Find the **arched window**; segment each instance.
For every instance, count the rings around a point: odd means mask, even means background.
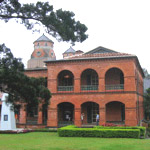
[[[106,120],[107,122],[116,123],[124,123],[125,119],[125,104],[124,104],[121,102],[115,101],[111,101],[113,102],[110,102],[106,104]]]
[[[74,124],[74,105],[71,103],[67,102],[63,102],[57,105],[58,115],[58,120],[57,118],[58,122],[58,126],[60,127],[68,125]]]
[[[108,70],[105,75],[105,89],[108,90],[120,90],[124,89],[124,75],[122,71],[120,69],[116,68],[112,68]]]
[[[67,70],[63,70],[65,71],[61,71],[58,76],[57,80],[58,84],[58,89],[57,87],[58,91],[73,91],[74,87],[74,77],[72,73],[73,72],[71,72]]]
[[[96,71],[92,69],[88,69],[84,71],[83,71],[81,75],[81,89],[82,91],[93,90],[98,90],[98,75]]]

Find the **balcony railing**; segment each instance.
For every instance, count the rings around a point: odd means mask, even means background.
[[[59,91],[73,91],[74,89],[74,87],[72,86],[58,86],[57,89]]]
[[[118,84],[116,85],[106,85],[105,88],[107,90],[123,90],[124,88],[124,84]]]
[[[98,85],[81,85],[81,91],[89,91],[98,90]]]

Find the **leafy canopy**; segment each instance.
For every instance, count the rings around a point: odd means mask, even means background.
[[[27,29],[35,29],[35,25],[38,24],[43,25],[47,33],[48,33],[57,39],[63,41],[70,42],[73,44],[76,42],[82,42],[88,38],[87,33],[86,35],[87,28],[83,23],[82,25],[79,21],[75,21],[74,17],[74,13],[69,11],[64,11],[61,9],[54,11],[53,6],[46,2],[38,2],[35,4],[23,4],[18,1],[20,0],[0,0],[0,19],[5,21],[7,23],[10,19],[14,19],[18,22],[22,23]],[[43,100],[45,101],[45,104],[48,104],[51,95],[48,89],[45,87],[46,81],[44,78],[32,78],[28,77],[23,73],[24,69],[24,65],[22,64],[21,59],[15,58],[9,49],[4,45],[0,45],[0,91],[9,93],[9,99],[12,103],[21,102],[21,101],[31,105],[38,103]]]
[[[150,120],[150,88],[148,89],[147,90],[144,96],[144,105],[145,115],[146,119],[148,116]]]
[[[51,4],[50,6],[48,2],[38,2],[35,4],[25,4],[19,3],[19,0],[5,0],[0,3],[0,19],[5,21],[6,22],[7,22],[11,19],[16,19],[17,23],[19,21],[23,24],[24,24],[27,29],[33,29],[36,23],[37,24],[42,24],[45,28],[46,32],[53,36],[54,37],[59,40],[70,42],[73,44],[76,42],[82,42],[88,38],[88,36],[85,32],[87,31],[87,27],[79,21],[75,21],[74,16],[76,15],[72,12],[68,11],[64,11],[61,9],[55,11],[54,12],[53,7]]]
[[[42,101],[46,104],[48,105],[51,95],[50,91],[46,88],[46,79],[44,78],[31,78],[26,76],[23,71],[24,71],[24,66],[20,59],[14,57],[9,48],[8,48],[3,44],[4,45],[0,45],[0,91],[4,92],[9,93],[9,97],[8,101],[14,103],[14,104],[18,102],[26,103],[31,105],[40,103]]]

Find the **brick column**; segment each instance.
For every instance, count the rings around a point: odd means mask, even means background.
[[[99,78],[99,92],[105,92],[105,78]]]
[[[48,88],[51,92],[52,93],[57,93],[57,79],[48,79]]]
[[[80,83],[80,78],[75,78],[74,81],[74,91],[75,93],[79,93],[80,91],[81,86]]]
[[[136,112],[136,108],[131,108],[133,107],[129,108],[131,107],[126,107],[125,110],[125,125],[130,126],[136,126],[138,124]]]
[[[26,108],[26,104],[22,104],[20,110],[19,123],[22,124],[26,124],[26,116],[27,118],[26,114],[27,116]]]
[[[135,91],[136,87],[135,81],[135,77],[134,76],[132,77],[124,77],[124,81],[125,79],[124,84],[125,82],[124,87],[124,91]]]
[[[100,111],[99,109],[100,113],[99,111],[100,115],[100,120],[99,125],[101,125],[105,123],[106,123],[106,111],[105,107],[100,107]]]
[[[49,108],[48,111],[48,115],[47,126],[50,127],[57,127],[58,126],[57,113],[57,108]]]
[[[81,108],[75,108],[75,115],[74,124],[79,127],[81,126]]]
[[[38,109],[38,124],[43,124],[43,117],[42,108],[42,104],[39,104]]]

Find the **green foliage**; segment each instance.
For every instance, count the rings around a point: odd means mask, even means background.
[[[85,128],[76,128],[72,127],[74,128],[68,127],[63,127],[58,130],[58,133],[61,138],[62,137],[92,137],[109,138],[139,138],[140,136],[140,130],[138,129],[107,129]]]
[[[150,88],[148,89],[147,90],[144,96],[144,107],[145,115],[146,119],[145,117],[146,120],[148,116],[150,119]]]
[[[87,31],[87,27],[83,24],[82,25],[79,21],[75,21],[74,16],[76,15],[72,12],[68,11],[64,11],[61,9],[55,11],[54,12],[53,7],[51,4],[50,6],[48,2],[38,2],[35,4],[25,4],[19,3],[19,0],[6,0],[2,2],[1,1],[0,10],[0,19],[5,21],[6,22],[7,22],[11,19],[16,19],[16,21],[21,23],[24,24],[27,29],[33,29],[35,24],[42,24],[45,28],[47,33],[48,33],[59,40],[68,41],[72,43],[77,42],[82,42],[87,39],[88,36],[84,33]]]
[[[150,78],[150,74],[148,73],[147,69],[143,68],[143,71],[146,79],[147,77],[149,79]]]
[[[134,127],[130,126],[116,126],[112,127],[114,126],[109,127],[101,126],[96,126],[93,128],[100,129],[140,129],[140,136],[146,137],[145,136],[146,132],[146,128],[141,126],[132,126]]]
[[[24,66],[20,59],[14,57],[10,50],[3,44],[4,45],[0,45],[0,87],[0,91],[4,92],[9,93],[9,96],[8,101],[12,103],[20,102],[29,104],[30,105],[34,105],[40,103],[41,101],[45,101],[43,102],[48,105],[51,95],[50,91],[45,87],[46,78],[31,78],[26,76],[23,71],[24,71]]]

